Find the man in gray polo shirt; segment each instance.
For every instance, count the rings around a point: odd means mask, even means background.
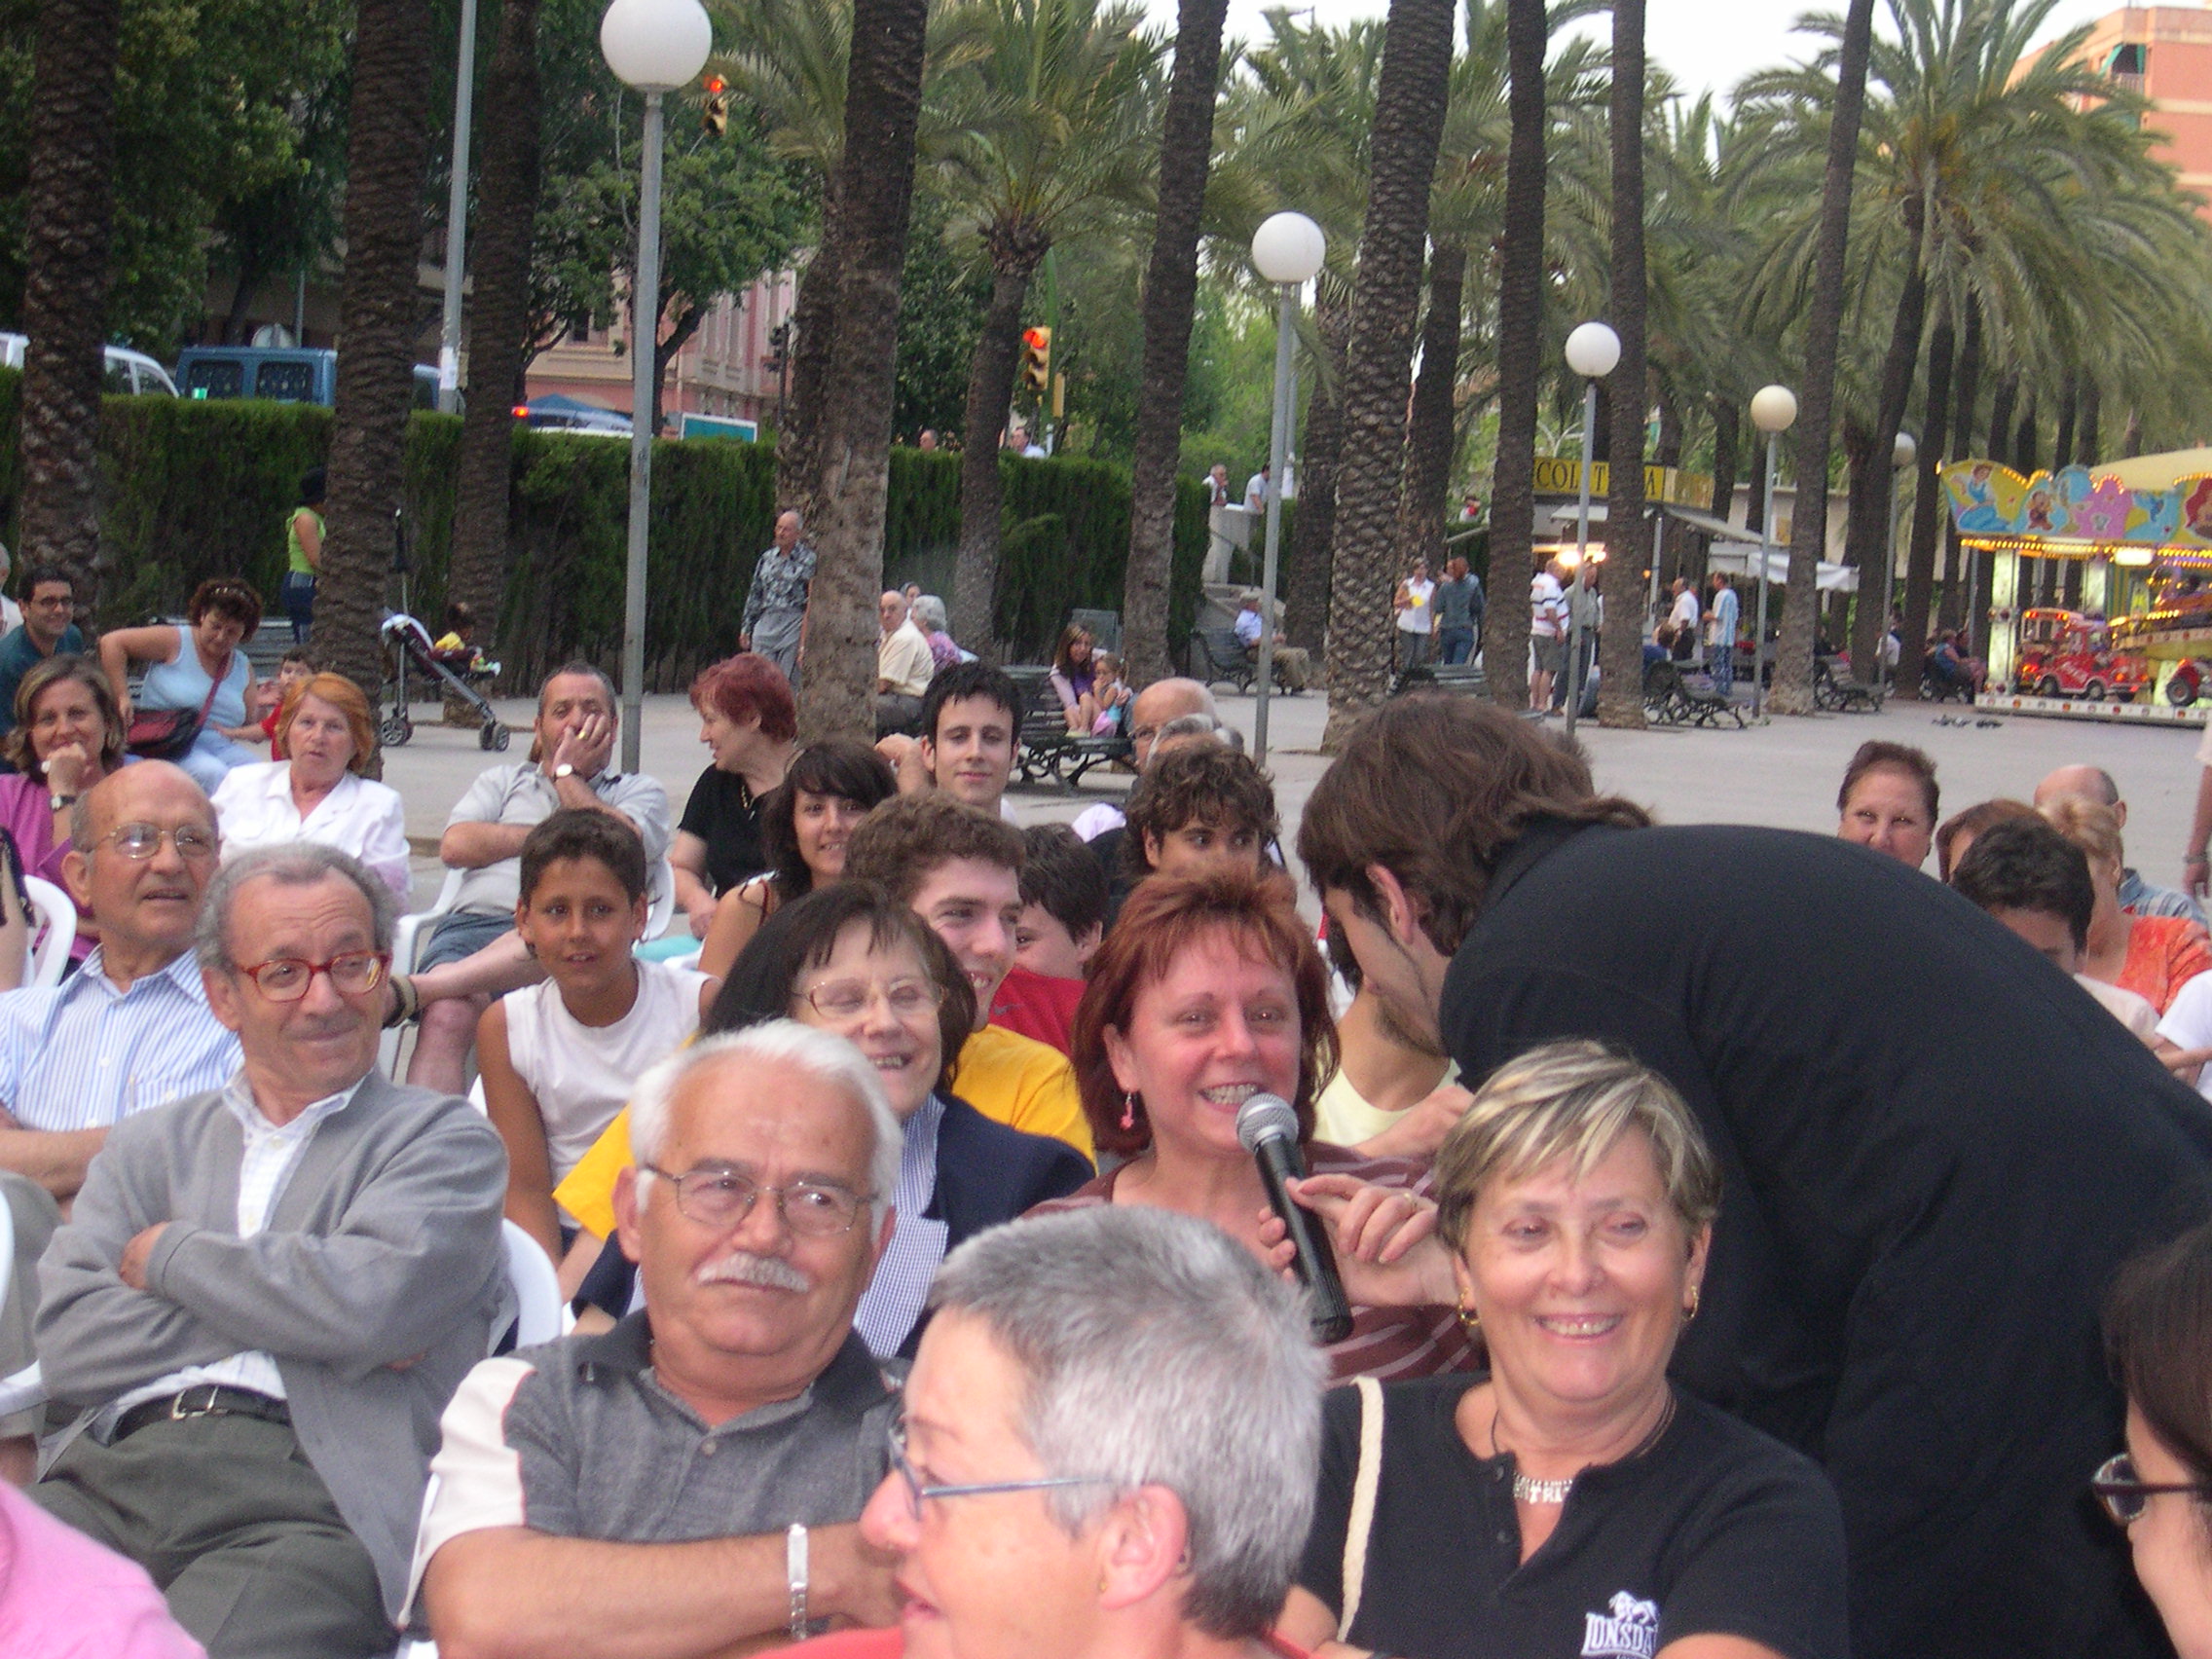
[[[567,1656],[621,1635],[639,1659],[704,1653],[831,1618],[883,1627],[897,1617],[890,1562],[861,1540],[856,1520],[885,1471],[895,1386],[850,1325],[889,1236],[902,1138],[872,1066],[846,1041],[788,1020],[703,1041],[646,1073],[631,1101],[636,1168],[621,1175],[613,1197],[621,1247],[639,1266],[647,1305],[602,1337],[577,1337],[479,1363],[447,1409],[414,1566],[424,1613],[444,1651]]]

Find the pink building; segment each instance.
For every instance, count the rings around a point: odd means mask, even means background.
[[[2163,137],[2153,153],[2177,168],[2182,186],[2207,199],[2199,210],[2212,217],[2212,5],[2126,6],[2100,18],[2091,26],[2083,52],[2084,61],[2157,105],[2150,124]]]
[[[669,364],[663,395],[664,414],[671,426],[682,413],[735,417],[772,424],[777,418],[780,378],[774,367],[773,330],[788,319],[795,306],[796,273],[785,272],[761,277],[742,294],[719,299],[692,337]],[[556,345],[537,356],[526,378],[530,397],[560,394],[626,414],[630,412],[632,359],[615,342],[626,342],[627,314],[610,330],[590,330]]]

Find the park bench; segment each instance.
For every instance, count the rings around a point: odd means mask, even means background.
[[[1847,661],[1839,656],[1823,656],[1816,658],[1814,680],[1815,700],[1817,707],[1833,712],[1879,712],[1884,698],[1884,689],[1852,677]]]
[[[1086,773],[1094,766],[1129,757],[1134,748],[1128,737],[1080,735],[1069,730],[1064,710],[1051,682],[1051,668],[1044,665],[1022,665],[1006,669],[1022,695],[1022,712],[1016,760],[1017,779],[1025,788],[1050,784],[1064,793],[1074,793]]]
[[[1241,693],[1250,692],[1254,678],[1254,666],[1233,628],[1194,629],[1191,637],[1189,654],[1191,677],[1209,686],[1225,681]]]
[[[1643,697],[1646,715],[1653,724],[1717,726],[1723,719],[1732,719],[1739,729],[1744,725],[1743,708],[1717,690],[1702,688],[1692,683],[1672,660],[1649,663],[1643,671]]]
[[[1469,694],[1486,699],[1490,694],[1486,672],[1480,664],[1468,663],[1454,665],[1424,665],[1408,671],[1397,677],[1390,693],[1394,696],[1423,690]]]

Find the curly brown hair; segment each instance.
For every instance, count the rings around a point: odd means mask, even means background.
[[[1296,888],[1286,875],[1271,869],[1146,879],[1134,890],[1092,962],[1072,1028],[1071,1047],[1082,1102],[1097,1150],[1129,1158],[1150,1148],[1153,1134],[1142,1099],[1125,1100],[1107,1052],[1106,1029],[1127,1031],[1139,993],[1164,977],[1179,956],[1208,936],[1227,932],[1251,955],[1290,974],[1300,1017],[1301,1056],[1297,1086],[1290,1102],[1298,1115],[1302,1143],[1313,1135],[1315,1094],[1338,1065],[1338,1042],[1328,997],[1326,967],[1296,905]],[[1126,1109],[1133,1126],[1121,1126]]]
[[[1124,857],[1133,874],[1146,874],[1152,867],[1145,850],[1147,835],[1162,840],[1175,831],[1196,825],[1231,831],[1249,829],[1264,846],[1279,834],[1280,821],[1270,779],[1249,756],[1211,741],[1181,744],[1157,755],[1127,797]]]
[[[878,804],[854,830],[846,850],[845,878],[875,881],[902,903],[909,903],[934,870],[949,861],[973,859],[1001,866],[1019,874],[1026,854],[1021,832],[1003,819],[970,807],[951,796],[935,791],[895,796]]]
[[[210,611],[239,622],[242,630],[242,642],[251,640],[256,633],[263,614],[263,604],[260,594],[251,584],[239,577],[216,577],[203,581],[195,589],[186,606],[187,622],[196,625]]]

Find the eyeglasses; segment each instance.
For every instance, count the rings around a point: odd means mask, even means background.
[[[909,1513],[918,1518],[923,1500],[1094,1485],[1117,1485],[1109,1476],[1051,1477],[1001,1482],[924,1486],[909,1461],[906,1449],[906,1426],[903,1416],[894,1416],[885,1427],[891,1464],[901,1478],[911,1505]]]
[[[643,1169],[672,1185],[680,1212],[692,1221],[715,1228],[731,1228],[749,1217],[761,1194],[773,1196],[780,1218],[794,1235],[823,1237],[846,1234],[856,1225],[863,1207],[871,1201],[872,1195],[860,1195],[834,1183],[803,1181],[781,1187],[763,1185],[730,1171],[711,1168],[695,1169],[680,1176],[647,1163]]]
[[[825,1018],[840,1020],[858,1017],[866,1012],[876,995],[880,994],[894,1015],[902,1019],[918,1016],[940,1007],[944,996],[943,988],[931,979],[907,978],[881,984],[857,979],[830,981],[796,994]]]
[[[214,830],[197,826],[186,826],[170,829],[143,822],[120,825],[103,837],[103,844],[112,845],[128,859],[143,862],[155,857],[165,836],[169,839],[179,857],[191,862],[203,862],[216,858],[218,842]]]
[[[304,999],[316,973],[326,976],[337,992],[350,997],[368,993],[384,982],[389,966],[389,955],[376,952],[347,952],[321,964],[296,958],[277,958],[240,969],[267,1000],[282,1003]]]
[[[2130,1456],[2122,1452],[2104,1462],[2091,1478],[2090,1488],[2115,1523],[2124,1528],[2143,1517],[2152,1496],[2168,1493],[2190,1493],[2201,1497],[2212,1496],[2212,1487],[2201,1483],[2161,1484],[2142,1482]]]

